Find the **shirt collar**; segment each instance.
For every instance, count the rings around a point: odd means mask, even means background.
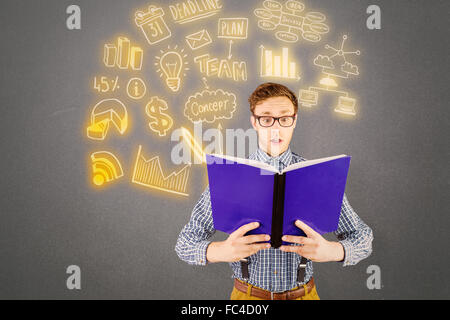
[[[290,165],[292,158],[292,153],[289,145],[287,150],[281,154],[275,157],[273,157],[268,154],[264,151],[258,147],[255,153],[255,158],[258,160],[279,168],[282,167],[280,170],[283,169],[289,165]]]

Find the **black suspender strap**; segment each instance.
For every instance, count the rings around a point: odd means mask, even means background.
[[[301,259],[297,272],[297,282],[299,282],[299,283],[304,281],[306,272],[305,273],[307,263],[307,259],[306,258],[302,256]],[[249,278],[249,267],[248,269],[249,261],[247,257],[246,259],[242,259],[240,260],[242,276],[244,280],[248,280]]]
[[[240,262],[241,266],[241,270],[242,276],[244,280],[248,280],[249,278],[249,271],[248,266],[249,262],[247,257],[246,259],[241,259]]]
[[[298,267],[297,276],[297,282],[303,282],[305,277],[305,273],[307,260],[306,258],[302,256],[301,259],[300,263]]]

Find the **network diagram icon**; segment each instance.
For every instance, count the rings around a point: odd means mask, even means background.
[[[322,73],[326,74],[330,80],[326,81],[325,79],[325,85],[333,86],[337,87],[337,83],[328,76],[333,76],[341,78],[349,78],[349,75],[359,75],[359,71],[358,66],[351,63],[346,59],[348,55],[359,55],[361,54],[359,50],[353,51],[345,51],[344,48],[345,42],[348,38],[347,35],[344,35],[339,49],[329,45],[330,44],[325,45],[325,49],[333,51],[332,55],[323,55],[319,54],[314,61],[314,65],[318,66],[322,68]]]

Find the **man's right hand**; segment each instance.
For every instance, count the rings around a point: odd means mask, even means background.
[[[259,227],[259,222],[254,222],[242,226],[229,235],[227,240],[219,242],[211,242],[207,248],[206,257],[208,262],[235,262],[254,254],[263,249],[267,249],[271,247],[270,243],[257,243],[270,240],[270,236],[266,234],[251,235],[245,236],[246,233]]]

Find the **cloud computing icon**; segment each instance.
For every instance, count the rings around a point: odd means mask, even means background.
[[[318,104],[319,95],[319,91],[335,94],[339,94],[338,99],[338,103],[334,110],[337,113],[352,116],[356,116],[356,98],[350,97],[347,91],[337,89],[338,85],[337,79],[347,79],[353,76],[359,76],[359,67],[355,64],[349,61],[349,56],[355,55],[358,56],[361,54],[361,50],[349,51],[345,51],[345,44],[348,37],[347,35],[343,35],[341,44],[337,48],[330,45],[329,44],[325,45],[325,49],[331,51],[329,54],[318,54],[314,59],[313,64],[321,69],[321,72],[326,76],[321,78],[319,82],[320,86],[311,86],[307,89],[300,89],[299,94],[299,103],[304,107],[310,108]]]

